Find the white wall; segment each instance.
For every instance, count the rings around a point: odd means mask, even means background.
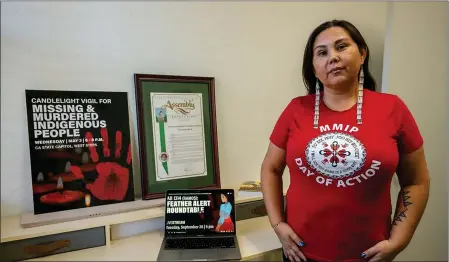
[[[449,59],[449,4],[444,2],[420,3],[389,3],[388,9],[388,27],[386,35],[384,74],[384,91],[397,94],[402,98],[409,107],[416,119],[425,141],[426,156],[431,177],[431,192],[427,209],[412,241],[406,251],[398,256],[397,261],[448,261],[448,161],[449,109],[448,103],[449,91],[448,85]],[[395,187],[393,194],[397,194],[399,188]],[[393,195],[395,200],[398,195]]]
[[[216,99],[220,165],[223,187],[235,187],[244,180],[259,179],[260,165],[266,150],[269,135],[280,112],[293,97],[305,93],[301,77],[302,53],[308,36],[312,29],[324,20],[335,18],[344,18],[353,22],[364,34],[370,46],[373,56],[372,67],[377,80],[381,82],[387,3],[268,3],[220,3],[102,2],[33,2],[2,3],[1,13],[1,137],[1,206],[2,216],[18,214],[32,211],[32,200],[24,93],[24,89],[103,90],[129,92],[131,116],[134,136],[136,135],[135,106],[133,94],[133,73],[153,73],[210,76],[216,77]],[[140,192],[138,167],[134,161],[136,173],[136,190]],[[137,146],[134,141],[134,159],[137,159]],[[370,16],[359,10],[369,10]]]

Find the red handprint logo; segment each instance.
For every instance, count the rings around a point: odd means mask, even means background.
[[[88,164],[80,166],[71,166],[71,172],[77,177],[85,176],[82,174],[86,171],[94,169],[98,175],[94,182],[86,185],[86,187],[98,200],[113,200],[120,201],[124,199],[127,192],[130,181],[131,149],[131,144],[128,145],[126,154],[122,153],[122,131],[116,131],[115,136],[115,145],[113,156],[109,147],[109,136],[107,128],[101,129],[102,159],[97,151],[96,141],[91,132],[87,132],[85,135],[86,142],[88,143],[89,154],[92,164]]]

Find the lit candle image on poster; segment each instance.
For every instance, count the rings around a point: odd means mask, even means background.
[[[202,93],[161,93],[151,92],[152,108],[152,117],[153,123],[154,155],[156,166],[156,181],[160,181],[178,179],[189,177],[207,176],[205,145],[204,122],[202,103]]]

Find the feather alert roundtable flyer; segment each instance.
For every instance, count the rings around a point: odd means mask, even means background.
[[[34,213],[38,214],[125,202],[134,200],[134,192],[127,93],[123,92],[65,91],[41,90],[26,90],[27,115],[31,165],[31,173],[34,207]]]

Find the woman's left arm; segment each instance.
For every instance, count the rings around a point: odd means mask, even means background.
[[[391,261],[408,246],[417,227],[422,217],[428,201],[430,184],[430,180],[423,147],[410,153],[401,155],[396,173],[398,177],[401,188],[398,196],[394,219],[392,225],[389,239],[380,242],[362,253],[362,257],[370,260],[368,261]]]
[[[430,186],[430,179],[423,146],[417,150],[407,154],[401,155],[396,173],[398,177],[401,189],[399,193],[389,241],[401,251],[405,249],[410,242],[415,231],[421,219],[427,204]]]

